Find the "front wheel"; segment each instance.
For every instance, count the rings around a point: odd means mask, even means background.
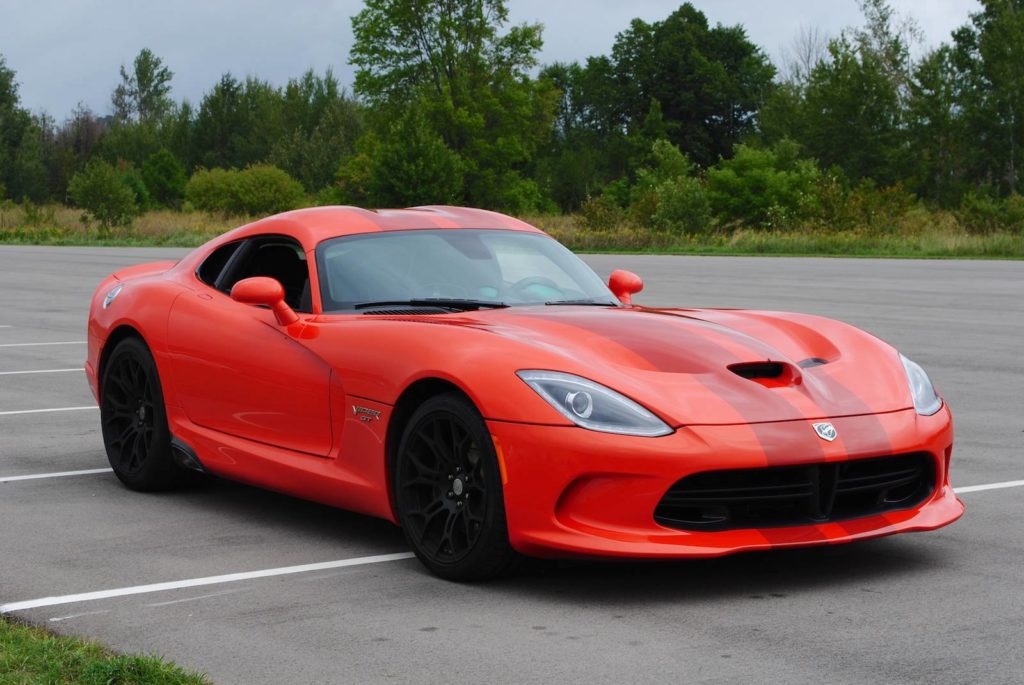
[[[160,382],[155,362],[147,346],[140,339],[132,337],[119,342],[105,363],[100,394],[101,426],[107,456],[115,475],[130,489],[142,491],[155,491],[168,489],[181,483],[184,473],[173,464],[171,453],[171,443]]]
[[[517,555],[509,544],[501,481],[496,453],[484,420],[471,402],[459,394],[451,393],[430,398],[416,410],[403,431],[392,472],[393,495],[400,524],[410,545],[421,562],[436,575],[449,580],[465,581],[486,579],[499,575],[511,565]]]

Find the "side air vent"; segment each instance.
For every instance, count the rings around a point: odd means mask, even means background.
[[[764,379],[776,379],[781,377],[785,373],[786,369],[785,365],[779,362],[767,362],[756,362],[733,364],[728,367],[730,371],[740,376],[751,380]]]
[[[440,314],[448,314],[455,310],[448,309],[437,307],[418,307],[414,308],[399,308],[377,309],[361,311],[363,315],[407,316],[433,315]]]

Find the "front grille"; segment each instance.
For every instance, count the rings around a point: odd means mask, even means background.
[[[824,464],[711,471],[690,475],[675,483],[662,498],[655,511],[654,518],[659,524],[676,529],[707,531],[804,525],[863,517],[889,511],[911,508],[924,501],[933,491],[935,476],[933,459],[926,453],[907,454]]]

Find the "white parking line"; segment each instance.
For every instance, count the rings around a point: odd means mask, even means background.
[[[954,488],[954,492],[961,494],[990,490],[1018,487],[1024,487],[1024,480],[1016,480],[1014,481],[1009,481]]]
[[[99,469],[79,470],[75,471],[53,472],[48,473],[0,477],[0,483],[62,477],[86,475],[112,472],[112,468],[101,468]]]
[[[371,556],[238,573],[106,590],[77,594],[42,598],[0,605],[0,614],[42,607],[98,600],[131,595],[149,593],[193,587],[309,572],[337,568],[350,567],[408,559],[414,556],[411,552],[397,553]]]
[[[200,600],[228,594],[240,592],[251,589],[247,587],[242,588],[223,590],[216,592],[186,598],[147,604],[144,606],[151,607],[160,607]]]
[[[17,347],[40,346],[71,345],[86,344],[87,341],[63,341],[61,342],[45,342],[23,343],[12,343],[0,344],[0,348]]]
[[[14,326],[8,325],[0,325],[0,328],[11,328]]]
[[[4,411],[0,411],[0,416],[27,414],[46,413],[87,410],[95,410],[99,408],[93,404],[89,406],[82,406],[42,409],[24,410]]]
[[[158,592],[254,579],[319,571],[410,559],[414,557],[412,551],[276,568],[136,586],[61,596],[54,596],[0,605],[0,614],[43,607],[93,601],[138,594]],[[980,491],[1024,486],[1024,480],[1004,482],[962,487],[954,490],[959,494]]]
[[[76,372],[83,372],[84,368],[63,368],[61,369],[27,370],[23,371],[4,371],[0,372],[0,376],[7,375],[41,374]]]
[[[49,622],[59,622],[79,617],[107,613],[108,613],[112,610],[106,609],[103,610],[91,611],[56,617],[48,619]]]

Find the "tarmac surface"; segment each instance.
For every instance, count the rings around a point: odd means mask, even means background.
[[[833,547],[741,555],[717,560],[658,563],[571,563],[485,584],[456,585],[433,578],[404,554],[367,564],[364,558],[407,552],[400,532],[388,523],[212,478],[186,491],[149,496],[126,491],[109,471],[27,479],[32,476],[107,468],[94,402],[82,373],[88,298],[103,275],[126,265],[181,256],[182,249],[0,247],[0,592],[0,611],[63,633],[95,638],[120,651],[158,653],[219,683],[362,683],[563,682],[1010,683],[1024,680],[1024,487],[1005,485],[1024,477],[1024,262],[618,256],[585,257],[604,278],[614,268],[631,268],[647,281],[641,304],[756,308],[810,312],[849,321],[893,343],[927,369],[954,411],[957,431],[952,478],[968,508],[965,518],[943,530]],[[101,591],[238,573],[240,577],[105,594]],[[43,606],[34,599],[100,592],[83,600],[64,598]],[[303,565],[356,559],[359,565]],[[983,491],[969,486],[1003,484]]]

